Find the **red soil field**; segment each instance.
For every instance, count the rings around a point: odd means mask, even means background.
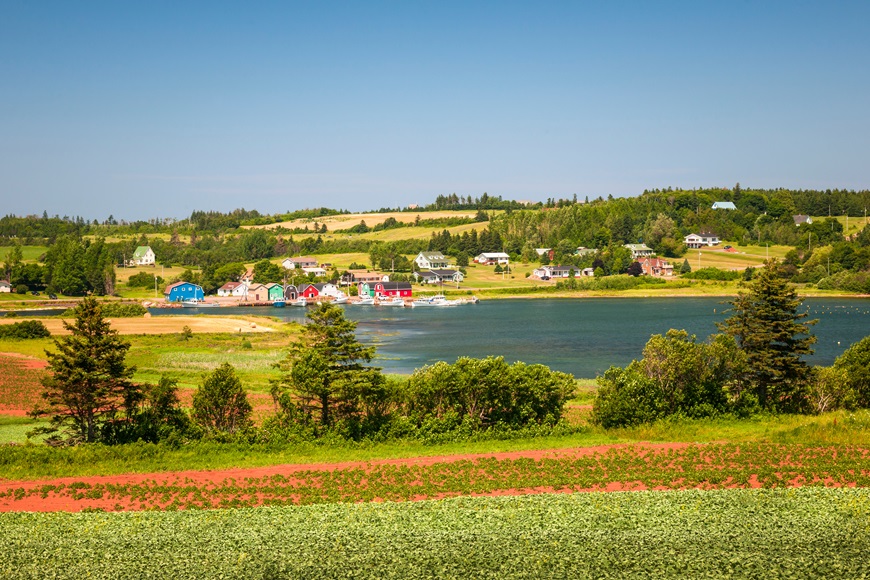
[[[80,511],[84,509],[120,510],[212,508],[335,502],[424,500],[463,495],[509,495],[570,492],[787,487],[807,485],[843,486],[870,485],[870,449],[793,447],[766,445],[747,449],[727,444],[646,443],[554,450],[534,450],[475,455],[458,455],[326,464],[286,465],[257,468],[80,477],[38,481],[0,481],[0,511]],[[574,473],[566,479],[564,473]]]
[[[41,401],[40,395],[42,388],[40,380],[46,373],[47,361],[13,353],[0,353],[0,414],[23,416],[37,404]]]

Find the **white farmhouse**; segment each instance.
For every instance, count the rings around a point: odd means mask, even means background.
[[[420,270],[426,270],[444,268],[448,267],[448,262],[444,255],[440,252],[434,251],[430,251],[426,252],[420,252],[415,259],[415,262]]]

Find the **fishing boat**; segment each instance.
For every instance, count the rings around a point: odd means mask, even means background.
[[[418,306],[440,306],[445,305],[446,299],[444,296],[439,294],[434,296],[423,296],[414,300],[412,303],[415,307]]]
[[[218,303],[210,302],[206,302],[203,300],[191,299],[181,301],[181,306],[184,308],[199,308],[218,307],[221,305]]]
[[[299,307],[303,307],[307,306],[307,299],[303,296],[304,297],[299,297],[299,298],[290,302],[291,307],[292,306]]]
[[[278,308],[283,308],[287,305],[285,300],[276,300],[272,302],[272,306]]]
[[[406,302],[400,297],[392,297],[394,298],[380,300],[379,304],[382,306],[393,306],[404,307]]]
[[[354,304],[361,305],[374,305],[375,301],[373,297],[369,296],[361,296],[360,299]]]
[[[332,302],[334,304],[345,304],[349,301],[347,296],[343,294],[343,295],[334,298]]]

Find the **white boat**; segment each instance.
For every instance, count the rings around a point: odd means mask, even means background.
[[[373,297],[369,296],[363,296],[354,304],[363,305],[374,305],[375,301]]]
[[[423,296],[414,300],[413,303],[414,306],[439,306],[446,305],[446,298],[442,295],[436,295],[431,297]]]
[[[307,299],[303,296],[304,297],[300,297],[296,300],[290,301],[290,305],[292,306],[303,307],[307,306]]]
[[[345,304],[348,302],[348,298],[346,295],[342,295],[338,297],[335,297],[332,301],[333,304]]]
[[[401,297],[392,297],[394,298],[380,300],[379,304],[382,306],[393,306],[404,307],[405,303]]]
[[[221,305],[218,303],[210,302],[206,302],[202,300],[194,299],[182,300],[180,305],[184,308],[199,308],[218,307]]]

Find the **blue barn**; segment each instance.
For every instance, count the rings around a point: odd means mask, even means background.
[[[178,302],[188,300],[195,300],[200,301],[204,299],[204,293],[202,287],[192,283],[181,281],[167,286],[164,292],[166,301],[169,302]]]

